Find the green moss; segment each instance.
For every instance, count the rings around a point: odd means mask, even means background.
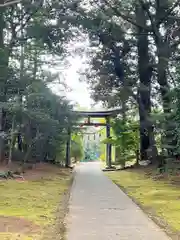
[[[180,187],[172,185],[167,181],[156,181],[149,177],[149,178],[141,172],[129,171],[118,171],[120,172],[107,173],[110,179],[111,179],[118,185],[123,187],[127,191],[128,195],[132,197],[138,201],[144,209],[151,209],[159,217],[167,222],[170,227],[175,231],[179,231],[180,229]]]
[[[27,236],[19,234],[5,233],[0,233],[0,239],[3,240],[39,240],[40,236],[32,235],[34,236]]]
[[[44,177],[37,181],[17,182],[19,181],[4,181],[0,182],[1,201],[0,202],[0,216],[21,217],[25,219],[33,222],[34,224],[39,225],[42,230],[48,225],[54,224],[55,218],[55,213],[62,197],[67,190],[70,184],[70,173],[63,175],[56,173],[52,174],[48,177]],[[4,233],[0,233],[0,240],[35,240],[40,239],[40,235],[36,236],[28,236],[17,233],[18,234]]]

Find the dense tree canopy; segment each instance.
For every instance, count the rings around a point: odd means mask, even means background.
[[[141,159],[145,161],[148,157],[148,149],[152,151],[154,162],[157,158],[156,135],[157,129],[161,136],[161,151],[170,159],[180,152],[177,151],[179,139],[178,134],[177,106],[178,96],[174,93],[178,90],[179,76],[178,72],[179,64],[179,46],[180,42],[179,13],[179,6],[180,2],[177,0],[155,0],[147,1],[143,0],[135,1],[123,1],[110,0],[94,1],[78,1],[78,3],[69,5],[68,9],[64,16],[65,19],[89,36],[91,47],[89,52],[91,69],[86,71],[87,79],[91,86],[93,98],[102,102],[107,106],[122,106],[121,118],[125,123],[131,116],[131,108],[135,109],[139,118],[140,140]]]
[[[26,0],[24,1],[4,1],[4,5],[1,5],[0,12],[0,108],[0,151],[1,161],[7,158],[9,163],[12,159],[24,161],[25,162],[33,159],[37,161],[58,161],[64,159],[64,150],[67,138],[67,129],[72,126],[74,119],[72,112],[73,107],[69,102],[64,95],[60,96],[55,95],[49,88],[50,85],[59,81],[59,76],[49,71],[61,58],[61,62],[65,55],[64,46],[66,43],[66,35],[64,33],[65,29],[57,19],[60,12],[61,3],[54,3],[46,1],[36,1]]]
[[[128,132],[136,122],[139,133],[139,147],[137,143],[135,147],[140,149],[141,160],[147,160],[151,151],[151,160],[156,162],[158,153],[162,152],[169,159],[173,159],[179,152],[179,48],[180,44],[179,9],[180,2],[176,0],[141,0],[121,1],[113,0],[109,1],[103,0],[99,1],[93,0],[85,1],[67,0],[59,1],[40,1],[23,0],[19,1],[5,1],[0,10],[0,70],[1,108],[0,121],[1,141],[0,148],[2,157],[8,148],[9,160],[10,162],[13,150],[17,144],[19,151],[28,154],[33,151],[38,155],[40,151],[47,158],[53,155],[57,145],[65,143],[67,125],[73,122],[71,111],[72,107],[64,97],[58,97],[49,90],[49,84],[57,80],[58,76],[50,73],[46,69],[54,66],[56,60],[62,61],[68,53],[67,43],[89,38],[89,45],[87,49],[77,49],[79,55],[85,50],[89,60],[88,68],[82,73],[90,86],[93,99],[102,103],[107,107],[120,107],[121,111],[116,121],[120,129],[124,123],[124,129],[128,128]],[[43,153],[38,148],[46,145],[50,146],[50,152]],[[116,141],[125,139],[121,132]]]

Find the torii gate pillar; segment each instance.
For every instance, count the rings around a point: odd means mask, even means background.
[[[112,148],[111,144],[107,143],[106,148],[106,160],[107,168],[112,168]],[[110,129],[110,117],[108,117],[110,116],[106,117],[106,136],[109,140],[111,138]]]
[[[70,155],[71,149],[71,130],[72,129],[68,128],[68,137],[66,145],[66,154],[65,167],[68,167],[66,168],[70,167],[71,163],[71,153]]]

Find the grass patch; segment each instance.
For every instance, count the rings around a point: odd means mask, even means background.
[[[31,239],[36,240],[38,240],[40,238],[37,234],[37,236],[35,235],[31,236],[27,236],[20,234],[4,233],[0,233],[0,239],[5,240],[33,240]]]
[[[55,221],[57,208],[65,193],[68,189],[70,185],[71,174],[69,170],[54,168],[51,167],[49,172],[46,166],[46,171],[44,175],[42,169],[39,173],[39,177],[36,171],[36,178],[32,179],[22,182],[12,180],[6,181],[1,181],[0,184],[1,199],[0,204],[0,240],[40,240],[48,226],[54,225]],[[1,221],[1,216],[6,218],[7,224],[6,231],[3,231],[3,221]],[[18,227],[16,226],[21,225]]]
[[[152,179],[152,177],[148,175],[142,170],[137,170],[129,170],[107,173],[107,176],[124,190],[126,191],[129,196],[130,196],[158,223],[166,229],[168,233],[170,229],[175,233],[179,235],[180,229],[180,186],[172,184],[170,181],[165,179],[157,180]]]

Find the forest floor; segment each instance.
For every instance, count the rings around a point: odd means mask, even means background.
[[[172,175],[168,176],[157,175],[154,169],[148,168],[144,168],[126,170],[115,172],[111,172],[107,173],[108,177],[130,196],[149,216],[151,218],[159,225],[174,239],[180,239],[180,184],[180,174],[176,173],[176,177]]]
[[[70,170],[65,169],[46,164],[39,164],[32,170],[28,170],[24,175],[24,180],[0,180],[0,187],[1,196],[0,207],[0,240],[37,240],[41,239],[45,240],[56,239],[53,234],[60,237],[57,239],[63,239],[64,231],[64,217],[68,194],[68,190],[71,184],[72,175]],[[4,169],[2,166],[0,171]]]

